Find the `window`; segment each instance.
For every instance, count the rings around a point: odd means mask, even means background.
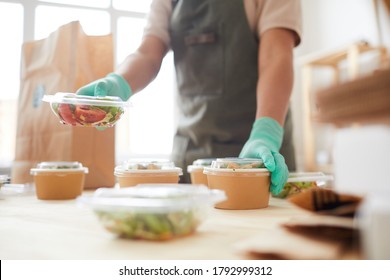
[[[147,12],[152,1],[153,0],[113,0],[113,4],[114,8],[121,10],[132,11],[143,13],[145,13]]]
[[[35,33],[34,38],[38,40],[46,37],[60,26],[72,21],[79,20],[85,32],[90,35],[96,35],[110,33],[110,20],[109,13],[105,11],[80,9],[76,8],[60,7],[40,5],[36,7],[35,16]]]
[[[16,99],[18,95],[19,89],[20,54],[23,37],[23,6],[19,4],[15,3],[0,2],[0,36],[2,39],[0,57],[0,75],[2,83],[2,88],[0,92],[0,169],[4,167],[9,166],[14,156],[14,150],[15,148],[14,141],[16,133]]]
[[[172,54],[170,53],[165,58],[158,77],[147,87],[143,90],[142,94],[138,94],[131,98],[132,105],[125,116],[117,126],[117,142],[119,147],[122,147],[121,154],[117,154],[117,160],[121,161],[126,159],[126,155],[140,157],[153,155],[156,157],[166,157],[170,154],[172,143],[174,129],[173,124],[174,115],[173,100],[174,71]],[[141,41],[143,30],[146,20],[142,18],[120,17],[117,26],[118,45],[117,50],[117,60],[122,62],[129,53],[135,50]]]
[[[43,2],[55,3],[71,5],[76,5],[90,7],[95,7],[108,8],[110,4],[110,0],[39,0]],[[135,0],[137,1],[139,0]]]
[[[120,63],[131,52],[135,50],[141,40],[146,16],[152,0],[47,0],[43,1],[33,0],[16,0],[10,3],[10,1],[0,0],[0,36],[7,39],[2,41],[0,72],[3,81],[8,81],[0,93],[0,165],[10,165],[14,157],[17,112],[16,110],[19,91],[20,57],[21,46],[23,41],[43,39],[60,26],[74,20],[79,20],[88,35],[100,35],[112,32],[115,39],[116,64]],[[142,156],[168,158],[171,149],[174,126],[173,92],[174,88],[174,75],[172,54],[169,52],[163,63],[159,76],[146,88],[141,93],[134,96],[133,105],[119,122],[116,127],[116,158],[118,163],[130,157],[138,157]]]

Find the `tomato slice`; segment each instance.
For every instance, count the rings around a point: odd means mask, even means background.
[[[76,120],[75,120],[71,109],[69,104],[59,104],[58,109],[58,113],[64,122],[71,125],[75,126],[77,124]]]
[[[77,120],[82,123],[93,123],[98,122],[104,119],[106,115],[106,113],[104,110],[97,108],[85,105],[77,105],[75,111],[75,115]]]

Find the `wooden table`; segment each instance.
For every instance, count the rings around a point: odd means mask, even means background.
[[[254,210],[225,210],[213,209],[206,220],[193,235],[169,241],[162,242],[122,239],[116,237],[104,229],[93,212],[89,209],[78,205],[75,200],[61,201],[48,201],[38,200],[33,193],[29,195],[7,197],[0,199],[0,259],[66,259],[79,260],[88,259],[92,260],[105,259],[130,259],[145,260],[152,259],[171,260],[176,259],[191,260],[224,260],[241,259],[246,258],[237,251],[234,245],[238,242],[263,233],[271,233],[278,228],[280,224],[295,218],[308,216],[312,214],[292,205],[286,200],[271,198],[269,208]]]

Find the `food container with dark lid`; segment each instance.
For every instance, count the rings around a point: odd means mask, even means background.
[[[46,200],[57,200],[74,199],[82,193],[84,187],[85,175],[88,171],[88,168],[82,166],[82,164],[78,162],[73,162],[60,161],[56,162],[42,162],[36,165],[38,167],[30,169],[30,174],[34,176],[34,179],[36,194],[39,199]]]
[[[261,159],[241,158],[217,158],[214,162],[213,160],[211,167],[205,167],[203,172],[207,175],[209,188],[223,190],[227,196],[227,200],[217,204],[215,208],[228,209],[256,209],[268,207],[269,203],[270,172],[265,168]]]
[[[120,98],[116,96],[106,96],[102,97],[98,96],[91,96],[79,95],[72,93],[66,93],[60,92],[53,95],[45,95],[42,100],[50,103],[51,108],[54,113],[59,119],[61,123],[76,126],[99,127],[112,127],[121,117],[130,103],[124,101]]]

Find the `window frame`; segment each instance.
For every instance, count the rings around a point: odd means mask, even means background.
[[[117,51],[118,35],[118,25],[120,18],[136,18],[145,19],[147,15],[147,12],[143,12],[123,10],[116,9],[113,5],[113,0],[110,0],[108,7],[93,7],[82,5],[49,2],[36,0],[0,0],[0,2],[6,3],[19,4],[23,7],[23,20],[22,29],[23,27],[22,43],[35,40],[36,12],[36,8],[39,6],[46,6],[64,8],[73,8],[83,10],[108,12],[109,18],[109,32],[113,35],[115,51],[114,62],[114,66],[118,65],[121,61],[118,61]],[[124,155],[124,157],[136,157],[149,156],[151,155],[138,154],[129,147],[128,147]],[[165,150],[167,147],[154,157],[158,158],[165,158],[169,157]],[[129,135],[133,133],[133,128],[128,127],[125,132],[121,129],[121,133],[129,134],[123,136],[130,139]],[[118,157],[118,151],[117,151],[116,160],[118,162],[123,159],[123,155]],[[18,96],[17,94],[15,97],[15,102],[17,102]],[[0,162],[5,159],[4,158],[0,158]],[[172,89],[175,90],[173,85]]]

